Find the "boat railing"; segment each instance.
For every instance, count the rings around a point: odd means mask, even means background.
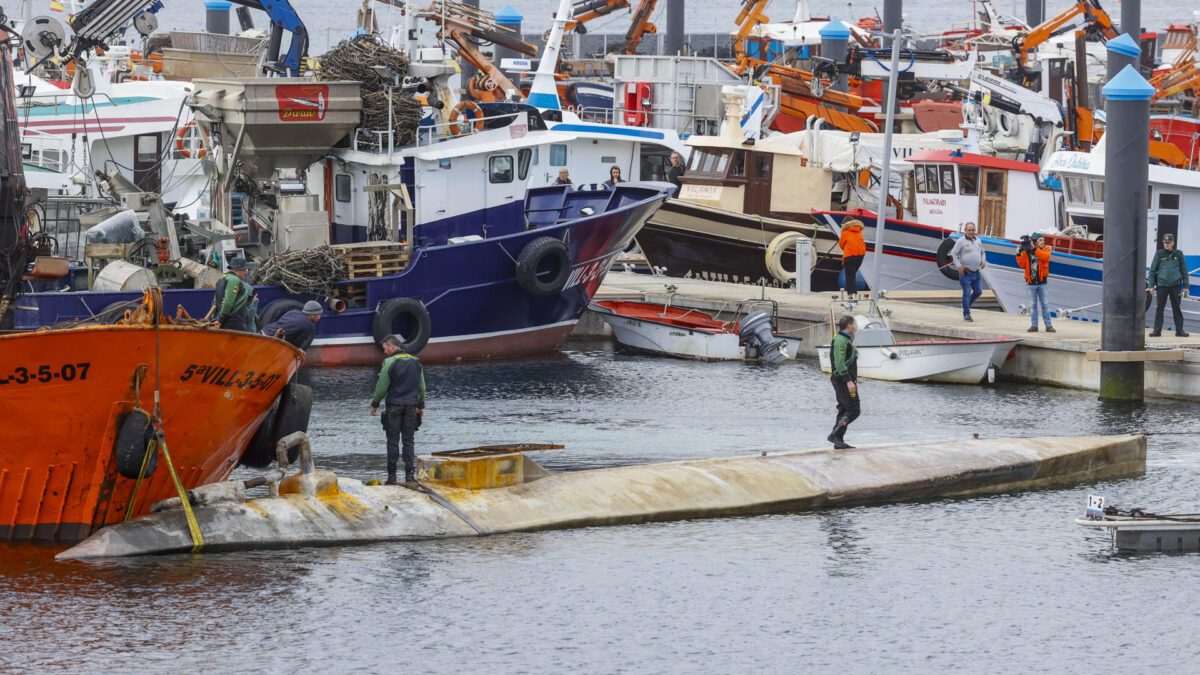
[[[506,127],[518,118],[527,115],[526,111],[515,112],[459,119],[453,122],[437,123],[419,126],[416,133],[416,147],[427,147],[446,140],[473,135],[488,129]],[[381,153],[391,153],[400,147],[396,143],[394,130],[378,130],[359,127],[352,136],[352,148],[357,151]],[[497,124],[495,122],[507,119],[512,120],[507,124]]]
[[[21,131],[21,148],[22,160],[24,164],[59,173],[63,172],[69,161],[70,153],[68,143],[65,138],[34,129],[24,127]]]
[[[722,116],[713,116],[687,112],[676,112],[660,110],[634,111],[626,111],[622,109],[610,109],[595,107],[579,107],[574,110],[579,116],[607,114],[613,121],[612,123],[622,126],[667,126],[660,124],[656,124],[655,119],[661,117],[666,118],[672,122],[669,127],[682,137],[690,135],[716,135],[723,120]],[[644,125],[630,125],[624,123],[624,112],[644,116],[648,123]]]
[[[91,109],[86,108],[86,102],[80,102],[77,96],[70,90],[65,90],[61,92],[54,92],[36,93],[30,96],[18,97],[20,107],[26,115],[30,109],[45,106],[52,106],[57,107],[60,103],[59,99],[76,99],[75,105],[84,105],[83,114],[91,113],[96,107],[96,99],[105,99],[110,106],[119,106],[107,93],[97,92],[87,101],[91,103]]]

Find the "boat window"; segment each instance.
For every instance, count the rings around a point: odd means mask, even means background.
[[[729,161],[729,153],[722,153],[717,156],[716,164],[714,172],[724,174]]]
[[[136,161],[140,163],[153,163],[158,160],[159,150],[159,139],[157,135],[151,134],[135,137],[136,145]]]
[[[1159,198],[1159,209],[1166,210],[1178,210],[1180,202],[1180,194],[1164,193],[1160,193]]]
[[[946,194],[955,194],[954,177],[954,166],[943,165],[939,167],[940,175],[940,179],[941,193]]]
[[[492,183],[508,183],[513,181],[513,158],[508,155],[501,155],[489,158],[489,181]]]
[[[978,195],[978,185],[979,167],[973,167],[959,166],[959,187],[961,195],[973,196]]]
[[[689,172],[693,172],[698,171],[701,161],[703,152],[698,150],[692,153],[689,159],[687,168]]]
[[[1090,180],[1092,202],[1099,204],[1103,204],[1104,200],[1104,193],[1105,185],[1103,180]]]
[[[772,159],[772,155],[769,153],[755,153],[755,178],[767,178],[770,174]]]
[[[915,185],[915,191],[918,193],[925,193],[926,191],[924,165],[915,165],[914,173]]]
[[[1065,190],[1066,198],[1069,203],[1081,204],[1086,203],[1086,198],[1084,194],[1082,179],[1078,177],[1066,176],[1062,179]]]
[[[985,195],[995,197],[1004,196],[1004,191],[1005,175],[1003,171],[990,171],[985,173]]]
[[[527,178],[533,155],[533,151],[527,148],[519,150],[518,155],[518,179],[523,181]]]
[[[567,146],[564,144],[552,144],[550,147],[550,166],[561,167],[567,165]]]
[[[351,201],[351,176],[348,174],[336,174],[335,179],[335,197],[338,202],[347,203]]]
[[[745,151],[737,151],[734,152],[729,175],[732,177],[745,177]]]
[[[702,154],[701,163],[699,171],[703,173],[709,173],[713,172],[718,155],[716,153],[704,152]]]
[[[925,166],[926,192],[936,194],[940,192],[939,187],[939,179],[936,166],[930,165]]]

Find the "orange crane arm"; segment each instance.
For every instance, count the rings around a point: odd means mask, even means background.
[[[657,0],[641,0],[633,16],[633,20],[625,36],[624,50],[625,54],[636,54],[638,45],[645,34],[656,34],[657,27],[649,20],[657,4]]]
[[[832,90],[812,72],[780,65],[753,58],[746,58],[747,67],[765,66],[767,69],[764,74],[774,79],[780,86],[783,93],[807,98],[833,105],[841,106],[853,111],[859,110],[866,101],[855,94]],[[821,94],[814,94],[813,82],[817,82]]]
[[[566,23],[564,30],[569,31],[575,31],[581,34],[586,34],[585,24],[590,21],[609,14],[614,11],[631,7],[628,0],[584,0],[573,5],[572,20]]]
[[[461,30],[452,30],[447,38],[457,46],[460,56],[470,64],[486,75],[488,83],[495,86],[488,86],[487,90],[498,90],[502,93],[497,100],[503,100],[509,91],[520,91],[514,83],[474,46]]]
[[[1075,17],[1082,16],[1086,17],[1085,29],[1097,29],[1108,39],[1115,39],[1118,35],[1109,16],[1099,5],[1098,0],[1081,0],[1069,9],[1033,28],[1026,34],[1017,39],[1017,47],[1019,62],[1022,67],[1027,65],[1029,52],[1058,33]]]
[[[1154,85],[1156,90],[1151,101],[1156,101],[1184,91],[1191,90],[1200,95],[1200,70],[1193,62],[1186,67],[1172,72],[1171,76]]]
[[[736,63],[735,72],[741,75],[748,66],[745,47],[745,40],[757,25],[768,22],[769,18],[763,14],[769,0],[743,0],[743,7],[734,22],[740,27],[733,39]]]

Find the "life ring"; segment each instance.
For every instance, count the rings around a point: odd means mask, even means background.
[[[239,464],[262,469],[276,459],[276,447],[280,439],[298,431],[307,432],[313,401],[313,392],[310,386],[292,382],[285,387],[243,454]],[[289,462],[294,462],[299,448],[293,448],[289,453]]]
[[[141,408],[135,408],[122,420],[114,445],[115,464],[117,472],[123,477],[131,479],[138,478],[153,430],[149,414]],[[155,472],[157,460],[157,452],[152,452],[143,477],[149,477]]]
[[[960,275],[954,266],[950,254],[955,244],[956,240],[947,238],[942,241],[937,250],[936,255],[936,262],[941,273],[949,279],[957,281]]]
[[[402,344],[406,352],[414,355],[420,352],[431,337],[431,318],[423,302],[414,298],[399,297],[390,299],[380,303],[373,321],[373,336],[376,343],[381,343],[388,335],[399,334],[408,340]],[[396,323],[401,320],[407,321],[406,329],[398,329]]]
[[[532,294],[542,296],[555,296],[563,290],[570,275],[572,267],[569,248],[560,240],[552,237],[544,236],[533,240],[524,246],[517,258],[516,271],[516,280],[523,289]]]
[[[185,142],[190,131],[198,131],[197,123],[193,120],[180,127],[177,132],[175,138],[175,143],[177,154],[184,158],[203,158],[206,154],[206,150],[201,142],[199,149],[194,153]]]
[[[299,310],[303,308],[303,303],[294,299],[287,298],[273,301],[261,311],[258,316],[258,325],[260,330],[265,329],[267,325],[275,322],[287,312],[294,309]]]
[[[473,101],[465,100],[459,102],[452,110],[449,117],[449,129],[453,135],[461,135],[469,132],[472,127],[477,131],[481,131],[484,127],[484,112],[480,105]]]
[[[880,28],[881,24],[879,20],[873,17],[863,17],[858,20],[856,25],[860,28],[870,31],[871,30],[876,30]]]
[[[782,265],[782,256],[787,249],[794,248],[797,242],[806,238],[803,234],[796,232],[784,232],[775,236],[766,249],[765,256],[766,267],[769,274],[778,281],[785,283],[796,281],[797,271],[787,271]],[[816,263],[816,255],[811,255],[810,260],[810,274]]]

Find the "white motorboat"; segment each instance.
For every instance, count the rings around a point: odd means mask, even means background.
[[[873,299],[866,314],[855,314],[856,325],[855,344],[858,354],[858,375],[864,378],[895,381],[921,381],[972,384],[978,384],[988,375],[989,369],[999,370],[1020,340],[1005,337],[977,340],[897,341],[893,338],[888,320],[889,310],[881,311]],[[832,372],[831,344],[816,346],[822,372]],[[848,305],[847,310],[853,312],[858,303],[838,303],[838,309]]]
[[[624,301],[597,301],[589,306],[612,328],[615,339],[621,344],[634,349],[683,358],[707,361],[732,360],[762,360],[773,362],[795,358],[802,338],[772,333],[775,321],[764,311],[751,312],[740,321],[722,321],[704,312],[667,305]],[[747,305],[748,301],[743,303],[736,315],[740,315]]]

